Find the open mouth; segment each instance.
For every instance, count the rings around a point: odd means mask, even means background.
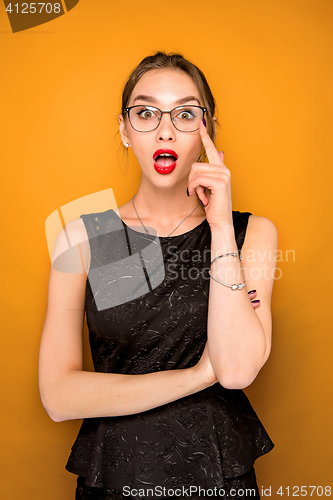
[[[172,171],[176,166],[176,164],[178,157],[177,153],[172,150],[168,150],[164,149],[165,150],[159,150],[155,152],[153,156],[155,169],[160,173],[168,173]]]

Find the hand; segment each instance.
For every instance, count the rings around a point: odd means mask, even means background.
[[[208,349],[208,344],[206,343],[204,350],[201,357],[199,361],[195,367],[194,366],[195,369],[200,371],[200,375],[203,379],[207,381],[207,387],[208,387],[218,382],[218,380],[215,374],[210,361]]]
[[[230,172],[223,163],[224,157],[223,152],[218,152],[213,142],[208,134],[205,126],[200,121],[199,128],[200,136],[208,158],[209,163],[201,163],[197,162],[193,163],[189,174],[188,187],[188,191],[190,196],[196,193],[203,204],[206,214],[206,218],[211,227],[223,225],[233,225],[232,213],[231,190],[231,179]],[[205,187],[209,190],[207,193]]]
[[[251,290],[253,291],[248,292],[251,303],[254,309],[258,308],[260,305],[260,300],[254,300],[252,299],[256,299],[257,294],[256,290]]]

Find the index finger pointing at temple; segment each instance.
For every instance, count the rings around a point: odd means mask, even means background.
[[[223,163],[219,154],[214,144],[214,143],[210,137],[205,126],[201,121],[199,125],[199,130],[201,138],[204,148],[206,152],[209,163],[217,165],[223,165]]]

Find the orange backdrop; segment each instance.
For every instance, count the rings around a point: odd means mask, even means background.
[[[2,345],[0,362],[3,406],[0,416],[1,440],[1,497],[8,499],[41,500],[69,500],[74,498],[75,476],[65,471],[64,466],[80,425],[79,421],[53,423],[40,403],[37,381],[38,350],[46,309],[48,277],[50,263],[44,229],[45,220],[53,211],[77,199],[112,187],[118,206],[129,200],[138,187],[140,170],[130,150],[127,175],[121,172],[127,159],[118,153],[120,139],[116,132],[122,87],[131,69],[145,56],[157,50],[178,51],[198,65],[206,75],[217,101],[220,126],[216,147],[225,151],[225,164],[232,171],[233,209],[269,217],[279,230],[280,261],[272,299],[273,321],[273,349],[269,360],[246,393],[277,447],[256,462],[259,486],[272,489],[272,498],[282,498],[276,492],[281,485],[285,496],[292,495],[293,486],[332,486],[332,373],[330,360],[333,346],[330,310],[332,291],[329,254],[332,244],[332,165],[333,3],[328,0],[171,0],[161,3],[151,0],[121,2],[81,0],[69,13],[40,26],[13,34],[2,2],[0,6],[1,129],[0,137],[2,232]],[[85,366],[91,370],[90,358],[86,353]]]

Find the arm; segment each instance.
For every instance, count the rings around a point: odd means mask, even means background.
[[[217,381],[211,366],[206,348],[201,359],[195,367],[179,370],[170,370],[140,375],[126,375],[120,374],[87,372],[82,369],[82,337],[87,270],[90,262],[90,250],[83,222],[79,220],[67,225],[65,231],[58,236],[54,255],[59,256],[66,250],[68,241],[79,246],[81,252],[72,252],[70,256],[74,271],[65,273],[58,271],[52,266],[50,273],[48,303],[47,312],[41,341],[39,363],[39,383],[42,402],[50,417],[56,422],[72,419],[125,415],[141,412],[173,401],[204,389]],[[73,263],[74,255],[81,256],[82,260],[81,272],[78,272],[78,262]]]
[[[208,319],[208,349],[213,369],[221,385],[230,389],[240,389],[250,385],[269,356],[271,344],[271,321],[270,304],[275,268],[274,258],[278,240],[276,228],[270,220],[264,217],[250,216],[243,248],[243,264],[242,268],[239,259],[231,256],[221,258],[213,264],[212,275],[225,283],[232,284],[246,281],[246,286],[235,291],[211,279],[210,284]],[[224,153],[217,151],[213,142],[209,136],[203,122],[199,126],[199,132],[210,163],[193,163],[189,174],[188,191],[190,196],[196,192],[205,207],[206,218],[210,226],[212,236],[211,249],[211,260],[224,253],[238,252],[233,227],[231,192],[231,173],[224,163]],[[254,310],[247,292],[255,288],[262,304]]]
[[[273,223],[266,217],[250,216],[242,252],[243,261],[231,256],[220,258],[212,266],[212,275],[222,281],[229,284],[246,282],[246,286],[241,290],[234,291],[210,279],[210,287],[208,321],[208,347],[212,365],[219,381],[225,388],[238,389],[246,387],[253,381],[268,358],[271,347],[271,333],[272,327],[270,306],[275,268],[275,256],[278,239],[277,231]],[[234,234],[233,226],[226,222],[212,228],[212,260],[218,255],[230,252],[238,252]],[[253,289],[257,290],[257,295],[260,299],[260,307],[254,310],[248,298],[248,291]]]

